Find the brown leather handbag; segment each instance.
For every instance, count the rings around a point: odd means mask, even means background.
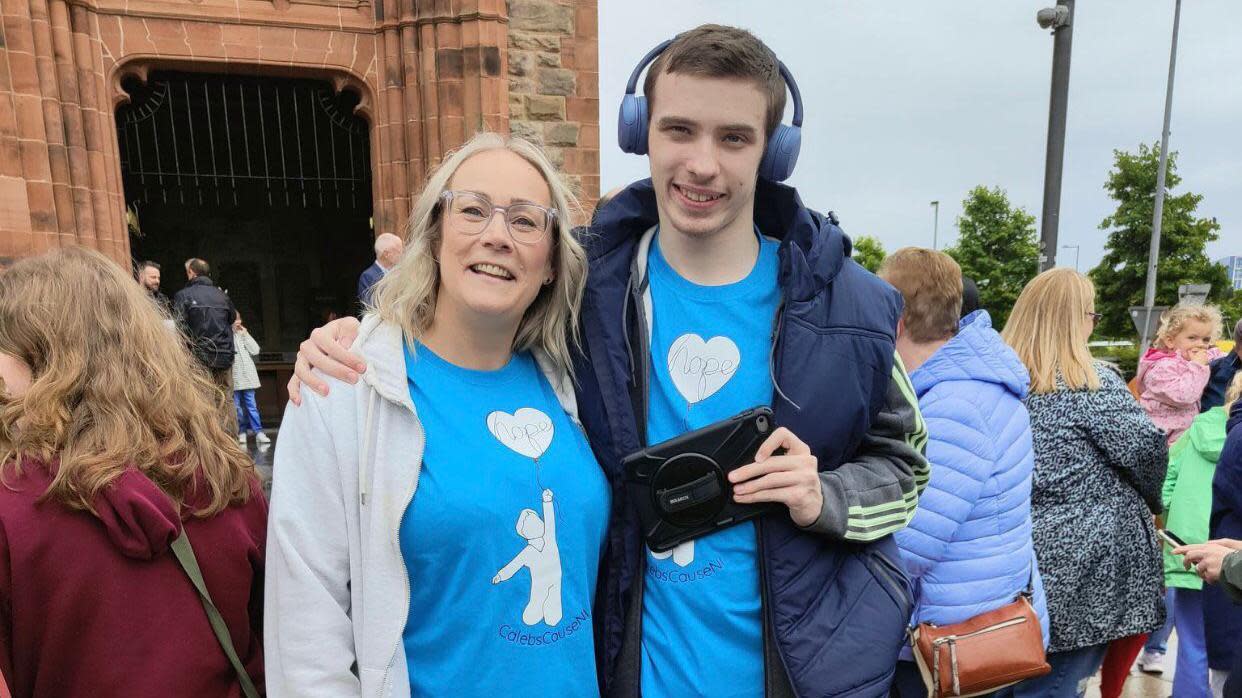
[[[1026,679],[1041,676],[1052,671],[1046,659],[1039,619],[1030,601],[1031,591],[1029,586],[1015,601],[998,609],[975,616],[963,622],[945,626],[923,623],[910,629],[909,633],[915,659],[931,698],[976,696],[992,692]]]

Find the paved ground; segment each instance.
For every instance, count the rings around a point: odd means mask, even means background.
[[[1123,698],[1168,698],[1171,694],[1172,671],[1171,667],[1163,676],[1158,677],[1133,671],[1125,686],[1122,694]],[[1098,687],[1099,683],[1097,678],[1088,689],[1087,698],[1100,698],[1100,692]],[[1173,663],[1170,656],[1169,665]]]
[[[1130,677],[1127,681],[1122,694],[1123,698],[1169,698],[1171,691],[1177,644],[1176,632],[1170,638],[1165,663],[1165,672],[1159,676],[1141,673],[1136,669],[1132,670]],[[1098,676],[1092,683],[1086,694],[1087,698],[1100,698]]]
[[[246,448],[254,460],[262,481],[265,493],[270,496],[272,468],[272,459],[276,437],[276,429],[267,429],[266,432],[272,440],[271,445],[259,446],[255,443],[253,435],[249,436]]]
[[[1161,676],[1153,676],[1133,670],[1123,693],[1123,698],[1168,698],[1171,693],[1171,685],[1173,670],[1173,661],[1176,651],[1176,636],[1170,638],[1166,672]],[[259,446],[255,443],[253,435],[249,437],[247,447],[263,480],[264,489],[270,496],[270,484],[272,473],[272,464],[273,448],[276,438],[276,429],[266,430],[273,442],[270,446]],[[1092,683],[1087,693],[1087,698],[1100,698],[1098,677]]]

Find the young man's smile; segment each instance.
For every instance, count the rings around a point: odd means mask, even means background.
[[[673,191],[680,195],[682,206],[691,210],[710,211],[725,200],[726,194],[702,188],[679,184],[672,184]]]

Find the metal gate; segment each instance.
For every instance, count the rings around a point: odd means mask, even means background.
[[[370,144],[366,121],[352,113],[359,97],[348,90],[337,94],[328,82],[314,80],[154,71],[145,85],[134,79],[124,84],[132,100],[117,111],[121,167],[127,202],[237,205],[371,210]]]

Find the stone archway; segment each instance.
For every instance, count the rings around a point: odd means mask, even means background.
[[[264,385],[257,397],[266,419],[276,418],[284,401],[278,389],[287,377],[297,345],[313,328],[332,318],[357,313],[357,276],[373,262],[373,193],[371,127],[357,112],[362,96],[352,89],[338,91],[330,81],[299,77],[152,70],[121,80],[128,99],[116,110],[120,174],[129,223],[129,248],[135,260],[155,262],[162,267],[162,290],[170,296],[185,285],[183,265],[188,258],[202,258],[211,265],[211,278],[230,295],[250,332],[264,350],[257,363]]]

